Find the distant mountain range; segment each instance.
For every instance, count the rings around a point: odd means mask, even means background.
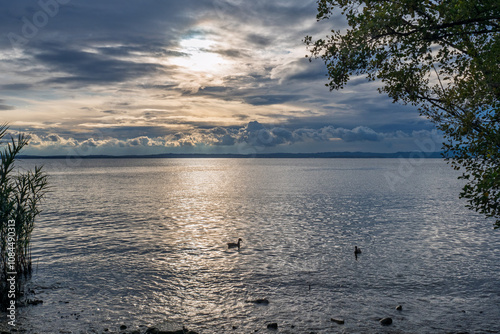
[[[170,153],[150,155],[87,155],[83,156],[63,155],[44,156],[26,155],[18,156],[22,159],[72,159],[76,158],[87,159],[128,159],[132,158],[136,159],[147,158],[195,158],[442,158],[442,152],[420,152],[417,151],[413,152],[381,153],[359,152],[332,152],[310,153],[276,153],[240,154],[178,154]]]

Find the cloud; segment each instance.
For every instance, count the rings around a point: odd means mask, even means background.
[[[246,103],[256,106],[279,104],[281,104],[299,100],[304,98],[305,96],[301,95],[281,94],[264,94],[262,95],[256,95],[246,96],[243,98]]]
[[[265,36],[252,33],[250,33],[246,38],[248,42],[249,42],[257,46],[262,47],[270,46],[272,42],[272,39],[268,37]]]
[[[248,53],[247,53],[244,51],[236,49],[224,49],[220,50],[214,50],[214,52],[229,58],[239,58],[248,57]]]
[[[381,141],[386,135],[375,132],[374,130],[364,126],[360,126],[350,130],[342,128],[334,128],[330,126],[322,129],[321,131],[332,136],[328,138],[339,138],[347,142],[362,141]]]
[[[32,84],[22,83],[17,83],[13,84],[8,84],[0,85],[0,90],[7,91],[23,91],[32,88],[33,86]]]
[[[413,109],[392,104],[391,100],[377,93],[377,84],[355,79],[343,91],[330,93],[325,86],[325,66],[321,60],[310,62],[303,56],[308,53],[302,41],[306,35],[322,36],[334,28],[342,29],[345,25],[339,14],[320,24],[315,20],[317,4],[315,0],[286,0],[264,1],[223,0],[203,1],[152,0],[136,1],[112,0],[85,0],[59,6],[57,14],[50,17],[46,25],[39,27],[24,46],[13,48],[8,38],[0,38],[0,65],[2,98],[9,102],[0,101],[0,108],[14,127],[34,134],[32,150],[55,153],[59,150],[79,150],[83,152],[135,154],[213,150],[219,152],[238,152],[243,147],[266,151],[306,151],[350,149],[395,150],[401,147],[412,147],[412,140],[433,127]],[[26,0],[0,0],[0,31],[22,35],[26,24],[43,9],[38,1]]]
[[[125,81],[149,75],[162,70],[162,66],[156,64],[127,61],[112,58],[106,55],[76,50],[58,49],[52,49],[35,54],[34,59],[48,66],[53,71],[57,73],[66,73],[67,75],[61,76],[57,76],[44,80],[49,83],[75,83],[86,84],[95,83],[106,84]]]
[[[282,84],[288,81],[292,81],[294,80],[302,82],[319,81],[317,80],[325,81],[327,72],[325,64],[321,61],[318,60],[310,62],[306,57],[294,60],[276,67],[271,71],[271,78],[278,80]]]
[[[12,110],[16,109],[15,107],[7,105],[4,105],[0,104],[0,110]]]
[[[71,137],[64,137],[50,133],[46,135],[31,134],[30,154],[56,152],[79,152],[84,155],[89,154],[155,154],[171,152],[176,152],[180,149],[188,149],[192,152],[216,152],[218,148],[223,148],[228,152],[236,152],[243,147],[254,148],[254,152],[276,152],[287,151],[297,146],[314,143],[319,147],[324,147],[326,151],[344,151],[356,142],[381,143],[387,148],[403,148],[402,143],[406,145],[408,151],[420,149],[418,143],[427,142],[437,143],[433,146],[436,150],[442,138],[436,131],[417,131],[410,133],[401,132],[381,133],[367,127],[360,126],[352,129],[338,128],[327,126],[318,129],[302,128],[291,130],[278,126],[267,126],[256,121],[252,121],[241,127],[216,127],[196,130],[189,133],[179,132],[162,135],[156,137],[144,135],[122,139],[97,134],[93,137],[78,139]],[[361,151],[373,151],[365,144],[366,149]]]
[[[8,105],[4,104],[3,105],[4,101],[3,99],[0,99],[0,110],[12,110],[16,109],[15,107]]]

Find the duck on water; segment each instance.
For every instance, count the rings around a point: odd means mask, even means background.
[[[226,244],[228,245],[228,248],[234,248],[238,247],[236,248],[240,249],[240,244],[242,240],[243,239],[239,238],[237,243],[230,243]]]

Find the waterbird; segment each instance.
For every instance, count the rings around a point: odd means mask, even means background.
[[[239,238],[237,243],[230,243],[226,244],[228,245],[228,248],[234,248],[238,247],[236,248],[240,249],[240,243],[242,240],[243,239]]]
[[[355,247],[354,254],[357,255],[362,253],[361,250],[362,249],[359,249],[356,245]]]

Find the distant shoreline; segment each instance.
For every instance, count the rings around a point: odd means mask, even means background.
[[[418,159],[422,158],[431,159],[443,158],[442,152],[423,152],[415,151],[413,152],[379,153],[363,152],[332,152],[310,153],[269,153],[247,154],[204,154],[200,153],[192,154],[176,154],[172,153],[149,155],[65,155],[52,155],[48,156],[30,155],[22,155],[18,157],[21,159],[154,159],[189,158],[239,158],[243,159],[254,158],[276,158],[280,159],[311,158],[327,159],[336,158],[409,158]]]

